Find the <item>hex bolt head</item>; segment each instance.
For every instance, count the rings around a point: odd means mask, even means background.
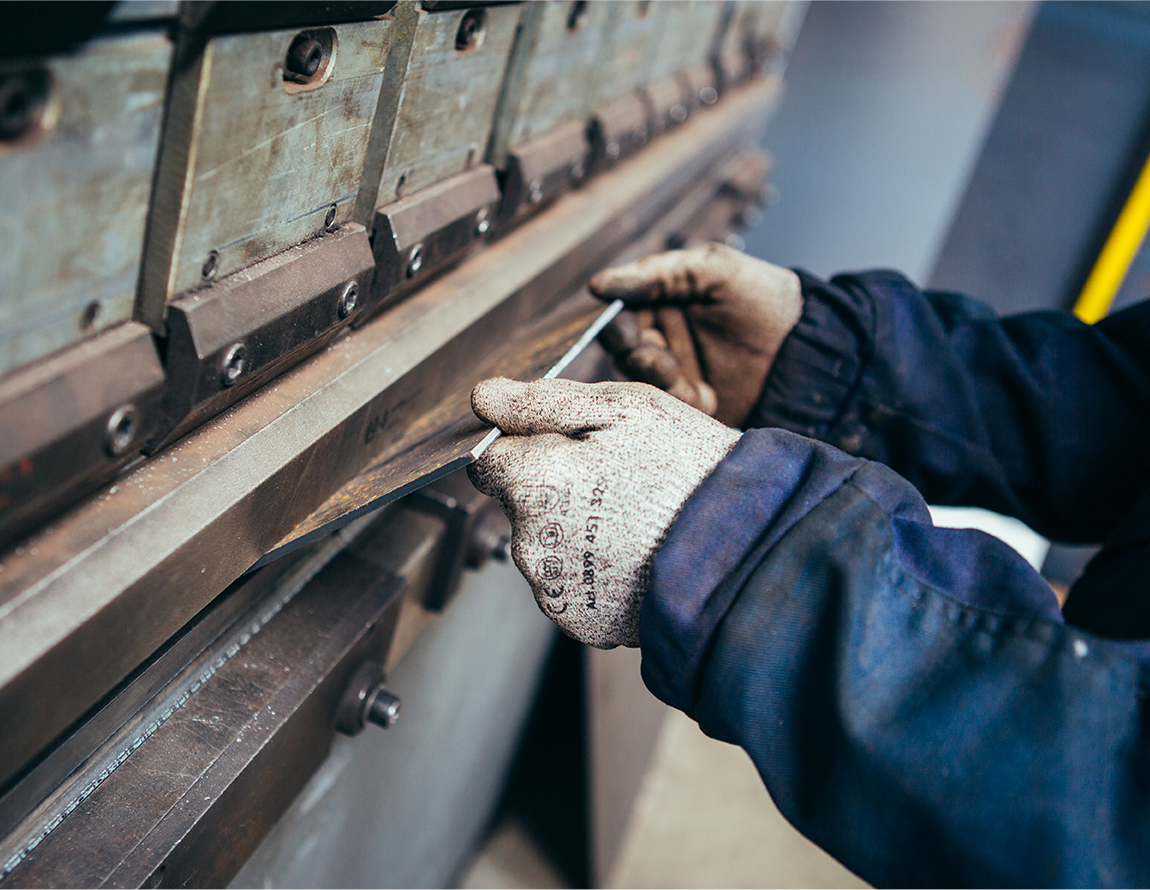
[[[337,204],[332,204],[328,209],[325,218],[324,225],[327,230],[332,230],[335,225],[337,213]]]
[[[226,387],[233,385],[243,374],[246,369],[246,351],[243,343],[235,343],[227,350],[222,361],[221,376],[221,382]]]
[[[126,452],[136,437],[139,426],[139,414],[134,404],[128,403],[116,409],[109,418],[106,426],[105,439],[105,449],[109,456],[116,457],[120,456]]]
[[[411,247],[408,253],[408,263],[406,269],[406,274],[408,278],[412,278],[421,270],[423,263],[423,247],[421,243],[417,243]]]
[[[219,265],[219,256],[217,250],[211,250],[206,257],[201,268],[201,274],[204,281],[211,281],[216,277]]]
[[[324,48],[318,40],[300,35],[291,44],[284,61],[284,78],[299,82],[305,82],[319,71],[324,57]]]
[[[475,236],[480,237],[486,234],[490,228],[489,214],[487,208],[481,208],[476,215]]]
[[[355,310],[358,300],[358,285],[356,281],[351,281],[346,285],[339,298],[337,306],[338,313],[340,318],[346,318]]]
[[[337,730],[349,736],[357,735],[369,721],[387,729],[396,722],[401,706],[400,699],[388,691],[384,686],[385,674],[383,668],[377,661],[367,660],[362,663],[352,676],[337,706],[335,720]]]

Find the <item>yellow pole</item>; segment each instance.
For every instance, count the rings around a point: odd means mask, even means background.
[[[1075,315],[1084,322],[1092,324],[1105,317],[1150,227],[1150,158],[1148,158],[1093,268],[1073,309]]]

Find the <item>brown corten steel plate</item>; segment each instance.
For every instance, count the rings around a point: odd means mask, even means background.
[[[493,371],[508,338],[555,308],[671,211],[728,156],[757,137],[781,91],[777,80],[764,79],[730,94],[647,146],[638,156],[599,176],[359,329],[350,333],[130,472],[15,548],[0,554],[0,713],[5,714],[5,731],[0,734],[0,786],[118,684],[232,582],[274,548],[363,470],[430,438],[438,415]]]

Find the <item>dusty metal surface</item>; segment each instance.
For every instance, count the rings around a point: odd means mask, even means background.
[[[0,543],[6,544],[47,515],[107,481],[132,458],[157,427],[160,416],[160,400],[165,377],[148,328],[128,320],[35,364],[12,372],[0,382],[0,532]]]
[[[26,128],[0,136],[0,193],[5,197],[0,229],[5,247],[0,253],[0,374],[131,318],[172,49],[162,32],[95,40],[75,54],[0,66],[0,79],[6,83],[10,100],[27,102],[32,109]]]
[[[491,349],[511,331],[544,313],[675,206],[705,172],[755,134],[770,113],[779,85],[767,79],[733,94],[654,143],[638,161],[620,164],[366,325],[332,345],[139,468],[0,558],[0,709],[9,728],[0,738],[0,781],[6,781],[344,484],[386,451],[414,445],[431,431],[422,420],[453,393],[469,390]]]
[[[621,0],[608,4],[612,16],[605,26],[605,38],[601,43],[595,66],[595,80],[590,108],[597,109],[650,82],[654,71],[655,60],[661,49],[658,41],[668,9],[672,4],[652,2],[648,0]]]
[[[172,87],[137,316],[160,331],[165,303],[175,296],[233,272],[351,219],[387,59],[392,22],[386,18],[368,22],[213,37],[198,56],[178,69]],[[296,83],[283,79],[288,50],[302,33],[323,46],[323,60],[309,83]]]
[[[581,120],[559,126],[547,135],[512,148],[506,157],[503,185],[503,201],[499,215],[503,221],[523,215],[548,203],[562,193],[581,184],[588,173],[591,165],[591,147],[584,124]]]
[[[518,4],[436,12],[420,12],[398,112],[378,190],[377,206],[413,193],[483,161],[502,84],[503,74],[522,7]],[[480,15],[483,21],[471,47],[456,50],[456,41],[465,19],[473,20]]]

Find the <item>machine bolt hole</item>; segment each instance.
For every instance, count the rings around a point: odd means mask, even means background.
[[[468,10],[461,19],[455,42],[455,49],[459,52],[463,53],[475,51],[482,45],[484,33],[485,10],[481,8],[474,8]]]

